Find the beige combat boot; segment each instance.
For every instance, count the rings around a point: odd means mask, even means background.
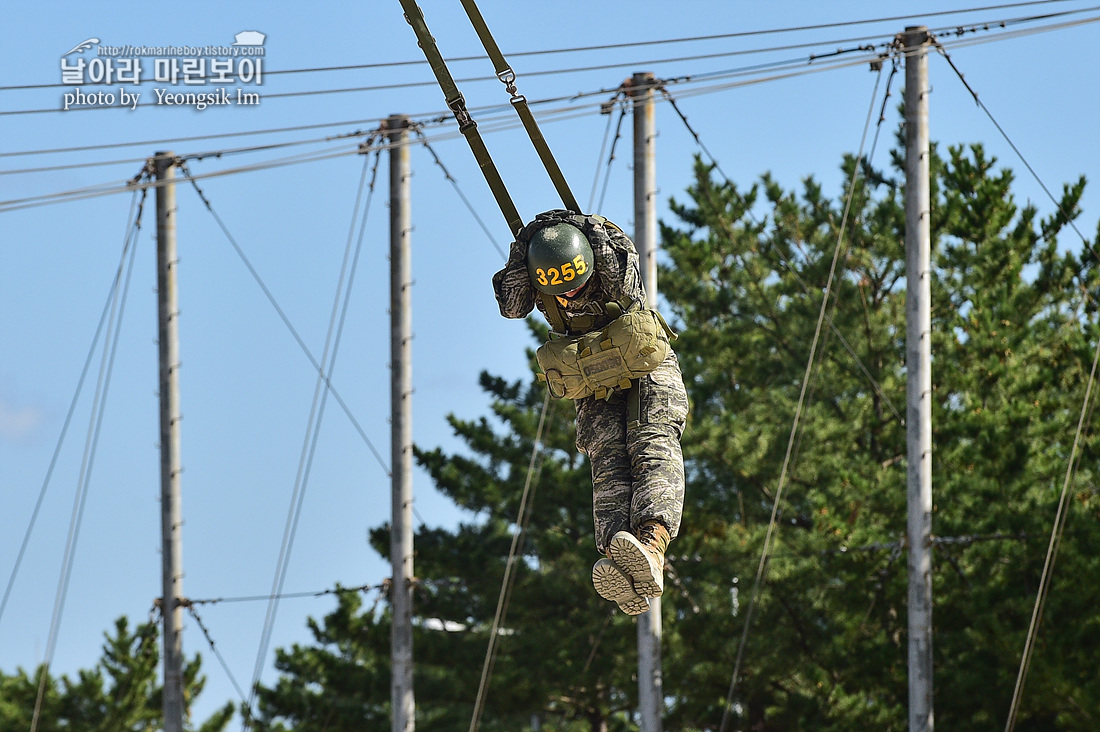
[[[658,597],[663,593],[664,573],[664,555],[671,538],[666,527],[659,521],[651,520],[638,527],[637,536],[626,531],[617,532],[612,538],[608,548],[608,553],[612,561],[632,579],[634,592],[643,597]]]
[[[637,593],[629,576],[613,563],[610,559],[602,558],[595,563],[592,570],[592,582],[598,594],[609,601],[616,602],[621,610],[628,615],[636,615],[646,612],[650,606],[648,600]]]

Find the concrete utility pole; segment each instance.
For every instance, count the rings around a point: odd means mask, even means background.
[[[392,732],[412,732],[415,728],[414,712],[412,617],[413,582],[412,488],[411,359],[411,271],[410,160],[408,142],[408,117],[392,114],[387,121],[390,169],[391,352],[391,417],[392,513],[391,550],[392,574],[391,597],[393,616],[391,643],[392,673],[391,686]]]
[[[158,152],[155,156],[157,228],[157,267],[160,430],[161,475],[162,579],[163,657],[164,670],[163,699],[164,732],[183,732],[184,706],[182,663],[182,530],[180,440],[178,315],[176,270],[178,261],[176,239],[175,155],[171,152]]]
[[[633,74],[631,85],[633,100],[634,146],[634,242],[639,254],[643,286],[650,306],[656,307],[658,293],[656,260],[657,246],[656,198],[655,113],[653,97],[654,75],[648,71]],[[640,732],[658,732],[662,731],[663,691],[661,656],[662,622],[660,598],[650,598],[650,610],[638,616],[637,630]]]
[[[932,448],[931,401],[932,396],[930,290],[930,187],[928,79],[927,50],[930,40],[926,26],[907,27],[903,37],[905,50],[906,209],[907,327],[907,476],[909,729],[913,732],[931,732],[934,728],[933,697],[931,512],[932,506],[931,460]]]

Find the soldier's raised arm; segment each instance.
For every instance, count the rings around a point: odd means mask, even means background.
[[[492,280],[501,315],[513,319],[526,317],[533,309],[535,304],[535,292],[527,270],[527,245],[521,242],[513,242],[510,247],[509,257],[505,267],[494,275]]]

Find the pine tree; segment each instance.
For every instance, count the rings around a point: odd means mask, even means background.
[[[722,718],[833,253],[840,241],[843,254],[796,441],[764,583],[755,604],[733,702],[733,730],[905,730],[907,717],[904,159],[897,151],[888,171],[846,157],[841,195],[831,199],[811,177],[789,192],[767,175],[747,190],[714,178],[714,170],[696,160],[694,182],[662,228],[662,291],[681,336],[676,344],[693,408],[684,442],[688,487],[683,530],[672,546],[664,605],[665,730],[715,730]],[[974,732],[1004,724],[1100,327],[1097,306],[1100,269],[1093,245],[1067,239],[1085,180],[1065,187],[1057,214],[1040,220],[1036,207],[1012,201],[1012,175],[976,145],[932,153],[933,329],[935,714],[944,728]],[[512,537],[526,523],[493,665],[481,730],[527,730],[536,716],[543,730],[628,730],[636,703],[634,622],[597,597],[589,584],[593,547],[589,468],[575,449],[571,404],[550,403],[527,518],[518,515],[545,392],[534,378],[513,383],[485,374],[480,382],[492,401],[491,417],[449,420],[466,452],[416,451],[440,490],[469,514],[457,529],[418,529],[415,647],[418,730],[450,730],[469,725]],[[1071,482],[1072,501],[1017,730],[1092,730],[1100,716],[1100,684],[1091,655],[1100,638],[1100,498],[1097,494],[1097,440],[1086,430]],[[317,644],[278,654],[283,679],[260,694],[264,730],[353,730],[388,720],[388,607],[365,608],[349,594],[323,623],[310,622]],[[845,194],[858,170],[852,210],[841,238]],[[371,534],[377,552],[388,555],[388,526]]]
[[[39,732],[57,732],[61,730],[78,730],[89,732],[153,732],[163,728],[162,687],[156,682],[159,671],[158,626],[152,622],[140,624],[131,631],[128,620],[121,616],[116,622],[113,635],[106,634],[102,657],[95,667],[78,671],[75,680],[67,676],[53,677],[41,666],[33,676],[20,668],[12,676],[0,672],[0,732],[26,732],[31,726],[40,685],[44,691],[37,724]],[[201,694],[206,680],[200,676],[201,657],[197,655],[184,666],[184,696],[188,704]],[[186,728],[198,732],[220,732],[226,728],[233,715],[233,703],[228,703],[198,727],[186,722]]]

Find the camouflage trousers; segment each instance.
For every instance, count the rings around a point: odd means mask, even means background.
[[[605,554],[611,537],[620,530],[636,531],[641,524],[654,519],[663,522],[673,538],[678,534],[684,502],[685,476],[680,442],[688,411],[687,395],[676,355],[672,351],[657,369],[636,381],[632,391],[637,390],[637,415],[633,415],[628,394],[616,394],[610,401],[589,397],[575,401],[577,448],[589,458],[592,472],[595,539],[598,552]]]

